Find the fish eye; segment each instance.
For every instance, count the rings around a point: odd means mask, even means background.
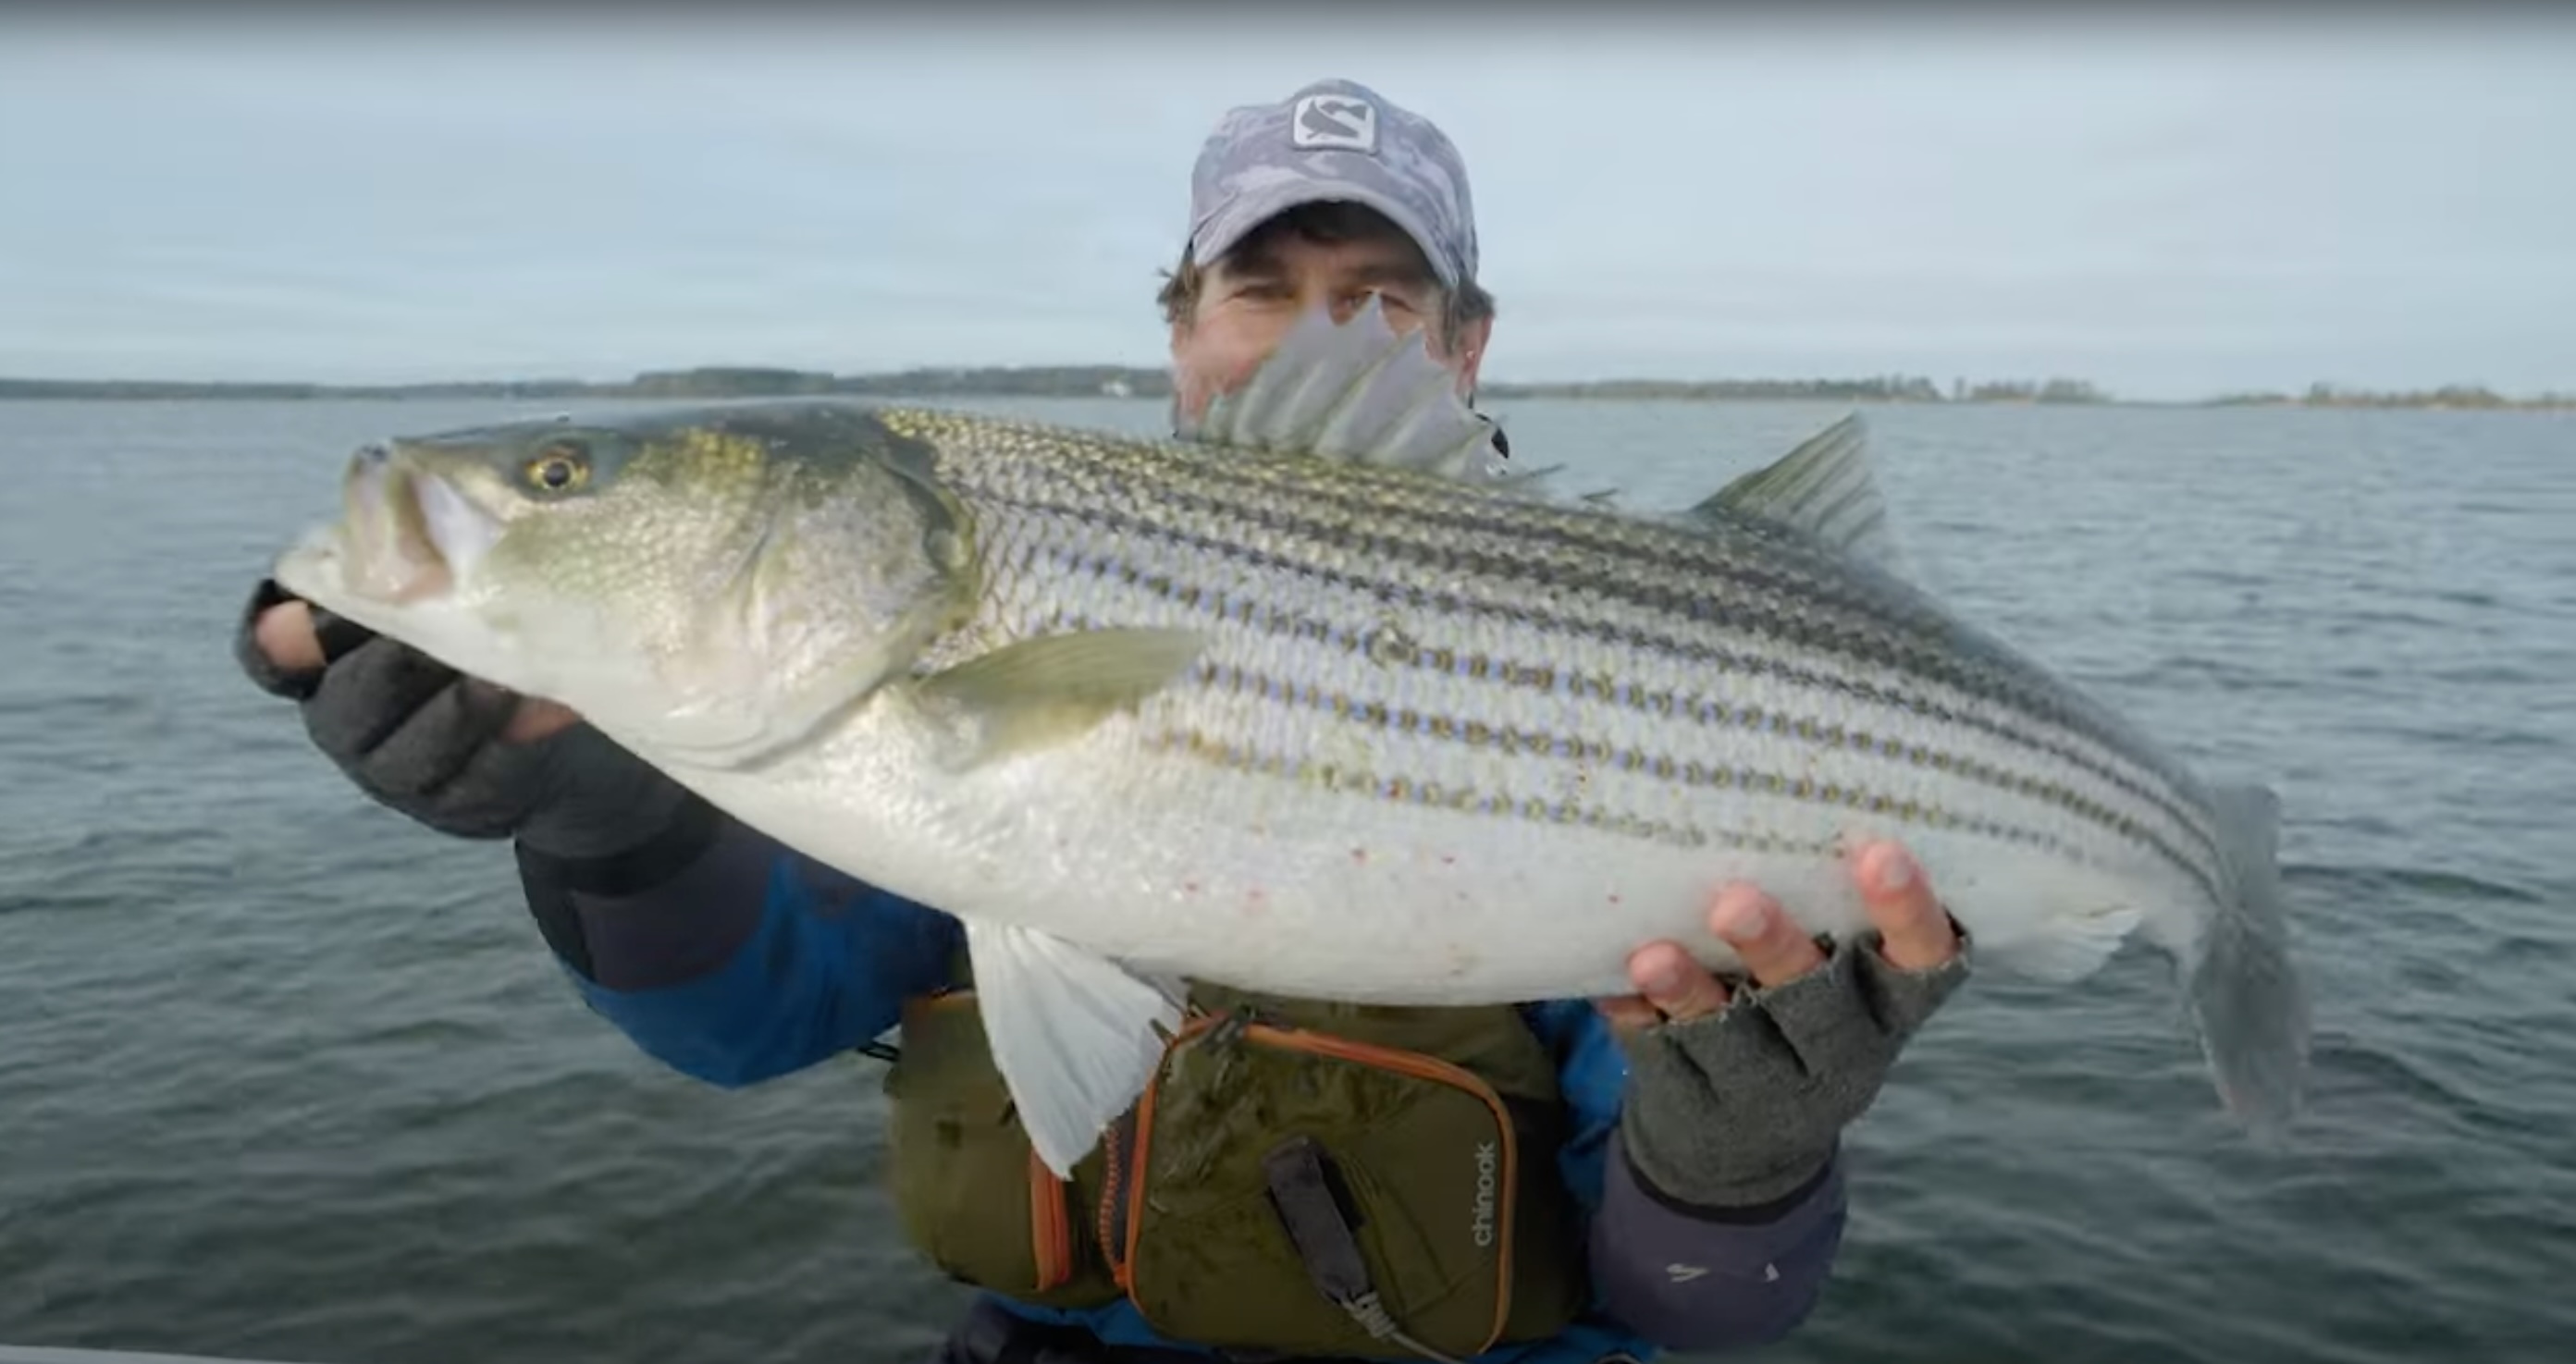
[[[531,485],[545,492],[557,493],[575,490],[587,481],[591,467],[587,445],[579,440],[563,439],[549,442],[524,467],[524,476]]]

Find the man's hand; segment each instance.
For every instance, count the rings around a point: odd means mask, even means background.
[[[688,800],[678,784],[625,751],[560,705],[519,695],[447,667],[419,651],[321,611],[264,581],[253,593],[236,628],[235,654],[245,673],[264,691],[296,702],[313,743],[353,782],[377,801],[435,830],[470,838],[514,838],[532,849],[566,858],[603,857],[634,846],[666,825]]]
[[[277,675],[302,682],[319,676],[334,657],[326,654],[310,604],[299,599],[290,598],[254,611],[251,642],[259,655],[249,666],[263,660]],[[507,743],[530,743],[578,723],[580,717],[568,708],[538,698],[519,698],[515,710],[499,735]]]
[[[1739,952],[1751,977],[1747,991],[1732,992],[1678,943],[1663,940],[1640,947],[1628,961],[1637,994],[1597,1002],[1630,1056],[1632,1080],[1623,1126],[1630,1164],[1648,1183],[1673,1198],[1704,1207],[1748,1207],[1780,1199],[1814,1177],[1830,1158],[1842,1129],[1869,1107],[1901,1048],[1969,973],[1966,943],[1911,856],[1895,843],[1872,843],[1855,849],[1850,862],[1873,927],[1827,951],[1759,888],[1737,882],[1722,889],[1708,914],[1709,931]]]

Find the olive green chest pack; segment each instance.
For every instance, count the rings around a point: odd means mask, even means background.
[[[910,1240],[952,1277],[1023,1301],[1068,1309],[1127,1299],[1158,1332],[1206,1346],[1297,1355],[1426,1355],[1455,1358],[1558,1333],[1581,1311],[1586,1275],[1576,1213],[1556,1168],[1567,1120],[1551,1056],[1514,1008],[1399,1009],[1294,1001],[1200,986],[1140,1100],[1065,1181],[1035,1157],[990,1055],[972,988],[910,1001],[903,1016],[900,1054],[886,1074],[894,1197]]]

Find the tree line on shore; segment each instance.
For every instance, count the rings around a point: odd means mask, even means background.
[[[628,380],[603,382],[558,378],[367,385],[278,382],[201,382],[178,380],[76,380],[0,378],[0,399],[183,399],[323,400],[336,399],[728,399],[783,396],[846,396],[931,399],[962,397],[1169,397],[1171,376],[1162,367],[1078,366],[930,367],[857,375],[768,367],[714,366],[640,373]],[[2124,402],[2091,382],[2076,379],[1953,381],[1945,387],[1923,376],[1887,375],[1815,379],[1629,379],[1487,383],[1478,390],[1483,399],[1541,398],[1614,400],[1791,401],[2077,405]],[[2400,391],[2348,388],[2321,382],[2302,392],[2236,392],[2176,405],[2474,409],[2576,410],[2576,392],[2510,396],[2470,383]]]

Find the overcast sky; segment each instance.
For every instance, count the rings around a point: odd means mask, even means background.
[[[2295,8],[2263,28],[2205,18],[2047,30],[2019,6],[1895,27],[1870,7],[1806,29],[1666,17],[1516,19],[1461,32],[1471,8],[1444,4],[1408,27],[1328,7],[1286,33],[1196,25],[1179,5],[1050,23],[990,6],[956,28],[707,8],[727,22],[601,17],[580,28],[474,18],[321,28],[226,18],[194,29],[167,15],[89,32],[0,18],[0,375],[373,381],[542,374],[599,377],[703,363],[769,363],[847,372],[944,364],[1163,360],[1152,293],[1184,230],[1190,161],[1221,110],[1343,74],[1440,120],[1468,157],[1499,323],[1489,378],[1865,374],[2090,377],[2130,397],[2188,397],[2242,387],[2485,381],[2516,392],[2576,385],[2576,24],[2511,10],[2400,30]]]

